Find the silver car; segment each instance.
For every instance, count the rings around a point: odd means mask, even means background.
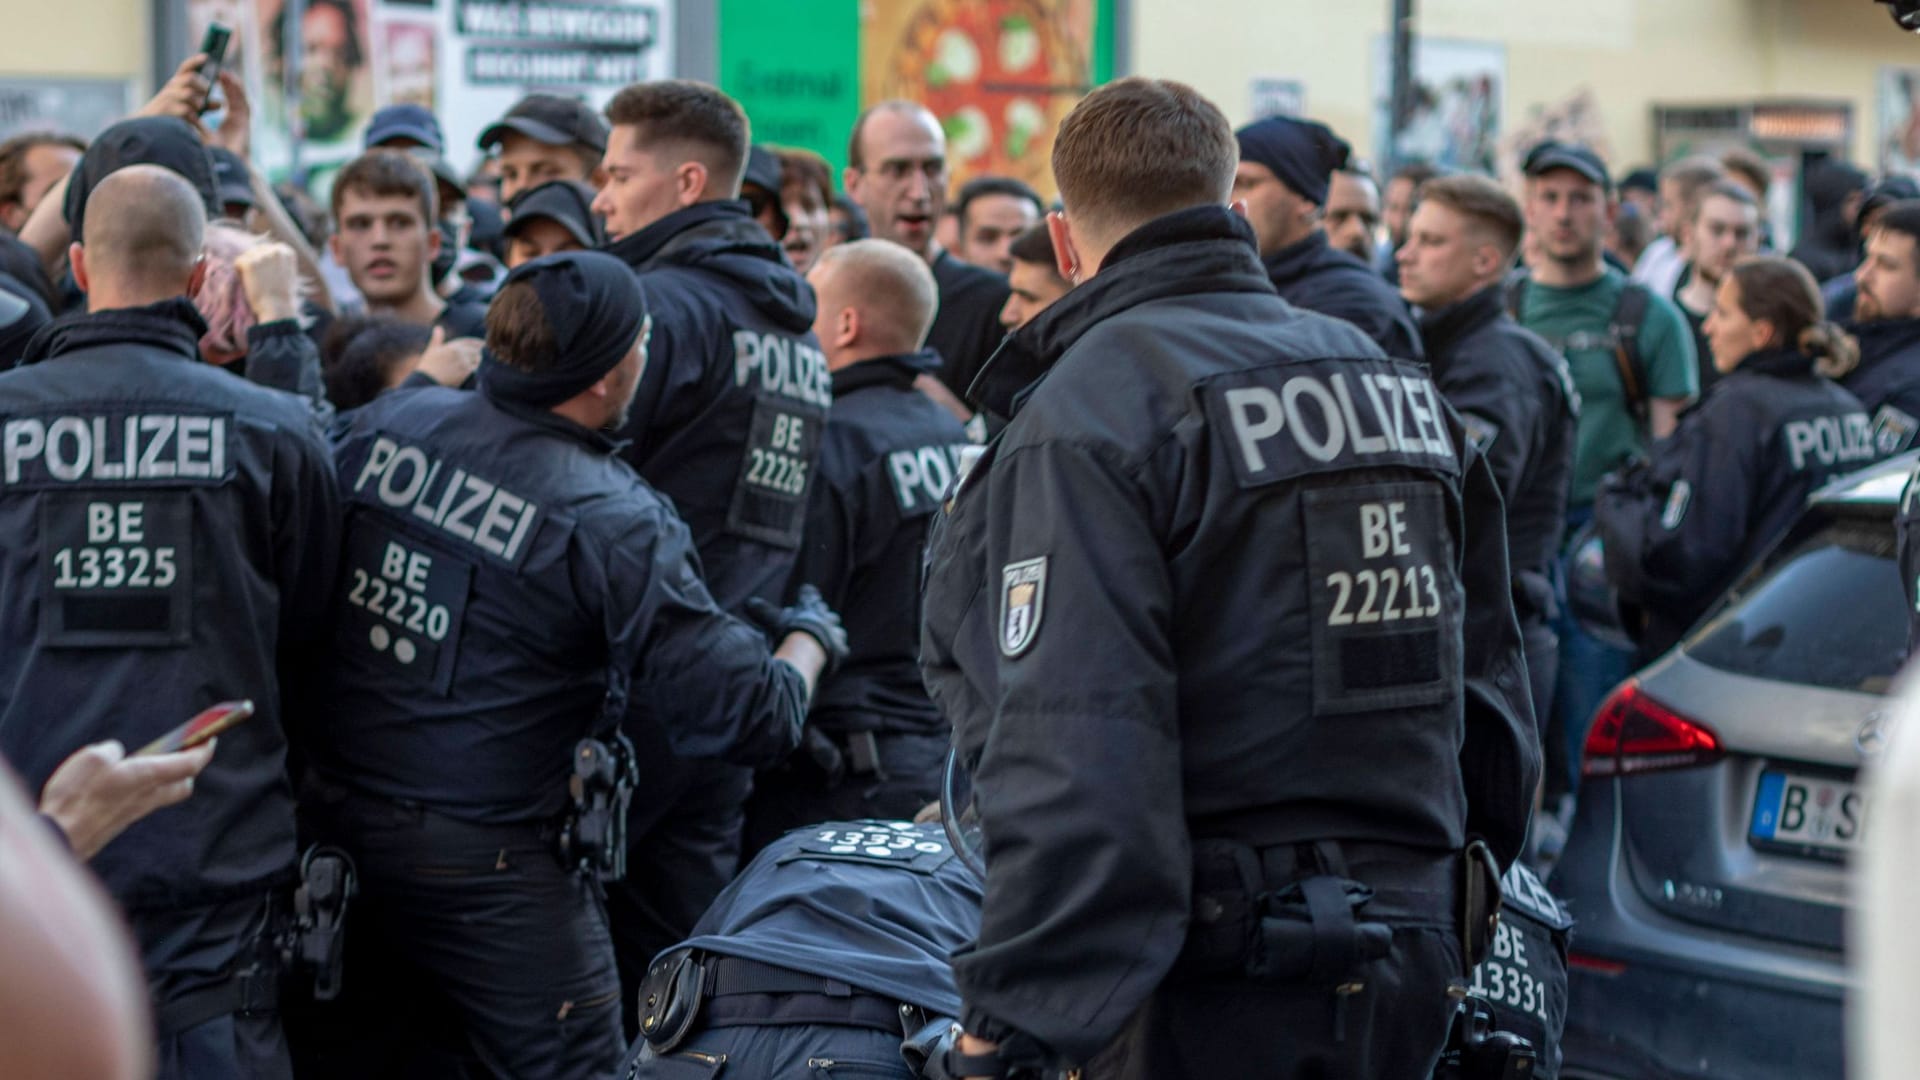
[[[1843,1002],[1848,985],[1842,935],[1850,888],[1848,861],[1871,817],[1855,774],[1884,741],[1884,693],[1907,655],[1905,603],[1894,553],[1893,512],[1915,458],[1909,455],[1834,481],[1814,495],[1798,523],[1679,646],[1616,689],[1597,714],[1586,746],[1578,810],[1550,885],[1575,914],[1563,1077],[1839,1078],[1845,1076]]]

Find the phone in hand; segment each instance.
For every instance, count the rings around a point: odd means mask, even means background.
[[[231,38],[231,29],[218,21],[209,24],[198,51],[207,57],[198,71],[209,83],[209,91],[201,109],[202,114],[222,108],[224,102],[216,99],[215,92],[218,87],[218,79]]]
[[[255,707],[251,699],[219,703],[203,711],[136,752],[135,756],[148,756],[175,752],[196,747],[251,717]]]

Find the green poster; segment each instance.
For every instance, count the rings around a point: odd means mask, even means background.
[[[859,74],[859,0],[723,0],[719,12],[719,70],[721,87],[739,101],[751,119],[754,141],[809,149],[821,154],[833,167],[835,178],[845,163],[846,141],[861,106]]]

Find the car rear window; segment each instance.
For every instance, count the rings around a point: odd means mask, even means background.
[[[1691,658],[1732,673],[1792,683],[1881,694],[1906,658],[1906,612],[1891,526],[1886,520],[1842,519],[1820,526],[1784,551],[1755,583],[1694,635],[1684,648]]]

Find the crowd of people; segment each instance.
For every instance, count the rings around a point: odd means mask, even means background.
[[[47,131],[0,143],[0,594],[0,752],[43,818],[0,789],[0,956],[37,958],[0,972],[0,1073],[177,1077],[814,1075],[983,1076],[1427,1076],[1453,1024],[1453,998],[1489,945],[1489,879],[1551,865],[1576,795],[1585,725],[1614,684],[1677,641],[1826,478],[1910,448],[1920,432],[1920,186],[1825,161],[1807,171],[1813,223],[1785,255],[1763,223],[1771,171],[1745,150],[1625,172],[1571,142],[1533,147],[1518,187],[1415,163],[1375,176],[1325,124],[1277,116],[1239,128],[1182,85],[1129,78],[1094,91],[1062,124],[1052,157],[1060,204],[1005,176],[952,184],[941,119],[915,101],[882,101],[855,119],[842,175],[811,151],[754,144],[742,109],[717,88],[677,79],[628,86],[603,109],[532,93],[480,134],[481,168],[460,174],[431,111],[383,108],[319,204],[251,159],[246,92],[190,56],[144,109],[87,141]],[[1592,636],[1569,613],[1566,554],[1598,535],[1633,651]],[[205,706],[247,697],[256,715],[199,747],[128,755]],[[1563,918],[1536,882],[1519,890],[1546,925]]]

